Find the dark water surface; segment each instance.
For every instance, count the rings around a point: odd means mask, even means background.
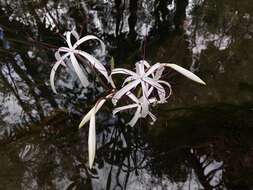
[[[88,1],[80,0],[0,0],[0,181],[0,190],[38,189],[47,190],[121,189],[140,190],[152,189],[163,190],[216,189],[253,190],[253,4],[252,0],[92,0]],[[117,67],[133,68],[136,61],[144,57],[151,62],[172,62],[190,69],[206,81],[208,87],[202,87],[174,73],[169,74],[174,92],[168,104],[157,106],[154,111],[159,120],[152,126],[144,119],[134,128],[124,126],[123,118],[112,118],[109,107],[104,109],[98,114],[97,125],[97,152],[94,169],[88,170],[87,128],[80,130],[76,129],[82,117],[91,108],[96,100],[103,93],[93,81],[88,89],[81,88],[75,77],[63,69],[57,76],[57,88],[60,94],[54,95],[49,84],[49,75],[54,61],[54,50],[64,45],[63,33],[74,28],[82,35],[95,34],[105,41],[107,48],[107,56],[94,55],[109,66],[112,56]],[[82,48],[96,53],[96,43]]]

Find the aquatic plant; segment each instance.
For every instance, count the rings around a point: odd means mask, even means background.
[[[112,69],[110,75],[101,62],[91,55],[81,50],[77,49],[80,45],[89,40],[96,40],[100,42],[103,54],[105,51],[105,45],[100,39],[92,35],[90,35],[80,38],[76,32],[66,32],[66,41],[69,47],[60,47],[55,55],[57,61],[53,67],[50,76],[50,81],[53,91],[57,93],[54,83],[55,74],[59,66],[61,65],[65,67],[70,66],[77,75],[80,80],[82,85],[86,88],[89,84],[87,74],[81,64],[83,62],[82,58],[86,59],[89,62],[85,62],[87,66],[95,70],[95,74],[99,73],[103,75],[111,89],[108,94],[108,95],[99,99],[91,110],[87,113],[79,124],[79,128],[83,127],[90,120],[89,127],[88,145],[89,159],[89,167],[91,168],[95,159],[96,141],[96,114],[107,101],[110,100],[115,108],[112,110],[113,116],[120,112],[130,109],[136,109],[132,119],[126,124],[132,127],[135,125],[140,118],[146,118],[148,115],[154,123],[157,118],[150,110],[153,105],[165,103],[172,93],[172,88],[169,82],[162,79],[166,66],[178,72],[188,78],[198,83],[205,85],[205,82],[197,76],[191,72],[178,65],[169,63],[158,63],[151,65],[145,60],[141,60],[135,64],[135,71],[122,68],[118,68]],[[115,74],[122,74],[124,80],[121,86],[116,88],[113,78]],[[71,39],[72,34],[77,41],[72,46]],[[120,101],[123,106],[116,107]]]

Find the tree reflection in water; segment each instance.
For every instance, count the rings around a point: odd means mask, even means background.
[[[241,2],[222,0],[203,1],[191,0],[148,0],[72,1],[15,1],[0,1],[0,102],[0,140],[1,144],[0,149],[0,189],[195,189],[249,189],[253,187],[252,136],[252,75],[252,9],[252,3],[248,0]],[[208,84],[207,89],[201,89],[181,80],[172,73],[168,73],[175,83],[180,83],[174,91],[176,98],[170,100],[169,105],[158,107],[159,122],[153,127],[143,121],[135,128],[128,128],[121,124],[123,117],[112,119],[106,109],[99,115],[98,142],[98,151],[95,163],[95,169],[91,171],[86,168],[87,154],[87,131],[77,131],[76,127],[83,113],[90,109],[94,100],[103,93],[92,86],[84,90],[79,88],[76,78],[64,70],[57,83],[63,95],[53,95],[48,83],[49,74],[53,61],[53,51],[62,44],[63,32],[74,27],[83,35],[91,32],[104,40],[108,47],[108,55],[113,56],[117,65],[132,66],[128,64],[142,57],[152,60],[169,60],[198,72]],[[112,57],[103,57],[96,55],[105,63]],[[90,46],[86,48],[96,47],[94,43]]]

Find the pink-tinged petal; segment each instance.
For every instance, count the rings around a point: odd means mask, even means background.
[[[135,125],[139,118],[141,118],[141,112],[140,114],[141,109],[141,105],[140,107],[139,105],[133,117],[129,123],[126,124],[129,125],[132,127]]]
[[[75,56],[73,55],[75,54],[71,54],[70,56],[71,62],[73,66],[74,70],[76,73],[81,82],[81,84],[85,87],[87,87],[89,84],[89,82],[83,71],[78,62]]]
[[[167,99],[171,96],[172,92],[172,88],[170,84],[166,81],[160,80],[156,81],[161,84],[162,84],[166,85],[169,89],[169,93],[167,97],[164,99]]]
[[[155,71],[161,67],[162,66],[158,63],[154,64],[156,65],[151,66],[145,74],[145,77],[147,77],[151,74],[155,72]]]
[[[58,50],[58,52],[67,53],[73,53],[74,51],[69,48],[65,47],[60,47]]]
[[[112,99],[112,102],[115,106],[117,102],[123,95],[124,95],[128,92],[130,91],[137,86],[140,82],[139,78],[138,80],[136,80],[132,82],[131,82],[124,87],[122,89],[115,93],[115,94]]]
[[[159,97],[160,101],[163,102],[165,101],[165,97],[166,93],[164,87],[160,85],[157,81],[147,77],[145,77],[144,80],[156,89]]]
[[[98,40],[100,42],[102,49],[102,53],[106,52],[105,51],[105,45],[102,40],[101,40],[95,36],[91,35],[86,35],[88,36],[85,36],[80,39],[73,45],[73,49],[75,49],[80,45],[85,42],[89,40]]]
[[[186,77],[196,82],[201,84],[206,85],[206,83],[196,75],[191,72],[188,70],[178,65],[174,64],[163,63],[162,65],[166,67],[169,67],[175,70]]]
[[[162,76],[163,70],[164,72],[164,66],[163,68],[162,66],[158,68],[155,73],[154,79],[159,80]]]
[[[95,112],[94,110],[91,114],[90,122],[89,127],[88,145],[89,162],[89,166],[91,169],[94,162],[96,149],[96,135],[95,118]]]
[[[118,107],[113,110],[113,115],[115,115],[119,112],[129,109],[131,109],[139,106],[137,105],[139,104],[129,104],[129,105]]]
[[[127,69],[117,68],[112,70],[111,75],[116,74],[122,74],[131,75],[135,77],[138,77],[138,75],[134,72],[130,70]]]

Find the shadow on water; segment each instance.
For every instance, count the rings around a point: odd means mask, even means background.
[[[100,0],[88,1],[16,1],[6,0],[0,2],[0,141],[0,189],[159,189],[218,189],[248,190],[253,188],[253,93],[252,57],[253,45],[253,24],[252,16],[253,5],[250,0],[239,1],[219,0],[117,0],[104,1]],[[98,115],[97,141],[97,152],[94,169],[89,170],[87,166],[87,129],[77,130],[81,116],[91,108],[93,101],[103,93],[90,76],[91,86],[86,89],[80,88],[77,78],[68,71],[63,70],[57,77],[57,89],[62,93],[54,95],[49,85],[49,74],[54,61],[53,51],[64,44],[63,33],[75,27],[80,35],[95,34],[105,41],[108,48],[108,56],[99,55],[95,43],[83,48],[90,50],[104,63],[109,62],[113,56],[116,65],[131,68],[138,59],[145,58],[150,61],[172,62],[191,69],[207,82],[208,86],[203,88],[173,73],[167,73],[173,84],[174,95],[166,105],[157,106],[154,111],[158,117],[158,121],[153,126],[144,120],[140,121],[137,127],[132,128],[124,126],[125,116],[113,119],[107,107]]]

